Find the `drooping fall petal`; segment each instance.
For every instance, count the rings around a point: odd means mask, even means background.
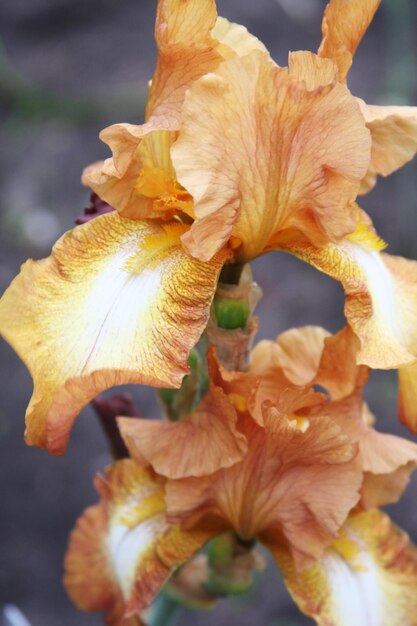
[[[352,63],[353,57],[382,0],[330,0],[325,11],[322,24],[322,41],[318,52],[319,56],[332,59],[338,65],[338,78],[339,82],[345,82]]]
[[[118,423],[123,437],[133,458],[145,459],[159,473],[171,479],[212,474],[221,468],[230,466],[241,460],[247,450],[246,438],[236,428],[237,416],[235,408],[221,388],[212,386],[193,413],[189,416],[177,422],[158,421],[141,419],[119,419]]]
[[[155,222],[141,222],[124,219],[114,212],[100,217],[67,233],[55,246],[51,257],[40,261],[28,261],[2,298],[0,305],[0,331],[28,366],[34,380],[34,391],[27,413],[27,442],[32,445],[45,446],[53,453],[63,453],[72,422],[82,407],[101,391],[112,386],[129,383],[141,383],[159,386],[179,386],[183,375],[188,372],[187,356],[205,328],[217,279],[224,257],[219,256],[207,265],[191,258],[183,251],[179,237],[185,228],[177,224],[161,225]]]
[[[372,368],[389,369],[412,364],[417,359],[417,262],[381,253],[371,245],[362,245],[345,238],[337,245],[329,244],[321,248],[314,247],[305,241],[292,242],[287,250],[342,283],[346,293],[345,314],[348,321],[360,341],[360,349],[356,361]]]
[[[185,99],[181,132],[171,151],[179,182],[193,195],[196,220],[183,239],[189,251],[198,258],[209,259],[233,235],[236,258],[246,260],[256,256],[266,249],[277,232],[290,228],[298,228],[314,241],[334,240],[355,229],[357,209],[353,203],[361,180],[367,171],[370,157],[370,138],[358,105],[345,87],[334,82],[323,87],[320,73],[314,86],[300,78],[300,63],[306,63],[306,53],[302,53],[297,64],[297,55],[292,55],[293,62],[289,69],[275,66],[266,54],[255,51],[243,57],[225,62],[214,72],[202,78],[192,86]],[[328,67],[328,62],[312,55],[316,63]]]
[[[369,105],[362,101],[359,101],[367,126],[371,132],[372,142],[371,161],[369,170],[361,185],[360,193],[367,193],[376,183],[377,175],[388,176],[412,159],[417,152],[417,107],[403,106],[383,106]]]
[[[71,536],[65,562],[65,584],[70,597],[79,608],[89,611],[106,611],[106,623],[112,626],[131,626],[138,624],[137,613],[149,605],[176,567],[193,555],[210,537],[206,534],[198,531],[187,533],[167,522],[165,512],[164,490],[162,485],[147,471],[130,459],[118,463],[108,470],[105,480],[97,479],[96,484],[102,499],[98,504],[88,509],[79,520]]]
[[[408,536],[395,526],[385,514],[377,510],[351,516],[342,531],[341,538],[325,552],[318,564],[304,572],[297,571],[291,558],[278,549],[272,551],[283,572],[286,584],[293,598],[303,613],[315,619],[319,626],[404,626],[417,626],[417,596],[415,592],[417,581],[417,548],[410,543]]]

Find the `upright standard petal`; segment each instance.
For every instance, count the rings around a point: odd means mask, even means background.
[[[334,240],[354,230],[357,210],[353,203],[361,180],[368,169],[370,154],[370,137],[357,103],[344,86],[333,83],[323,86],[320,79],[313,87],[300,77],[299,65],[293,63],[289,70],[275,66],[266,54],[255,51],[243,57],[225,62],[215,72],[203,77],[192,86],[185,99],[181,132],[171,151],[173,162],[179,181],[194,196],[195,221],[183,240],[190,253],[201,259],[208,259],[232,237],[236,259],[249,260],[265,251],[277,233],[290,228],[298,228],[315,242]],[[311,55],[318,63],[328,67],[328,62]]]
[[[360,193],[367,193],[376,183],[377,175],[387,176],[400,168],[414,157],[417,152],[417,107],[401,106],[383,106],[367,105],[364,101],[359,101],[367,126],[371,133],[372,140],[371,163],[368,172],[361,185]]]
[[[332,59],[338,66],[338,78],[339,82],[345,82],[352,63],[353,57],[360,42],[371,22],[382,0],[331,0],[327,6],[324,15],[322,25],[322,41],[318,52],[319,56]]]
[[[141,383],[159,386],[179,386],[183,375],[188,373],[187,356],[205,328],[219,272],[225,258],[221,255],[207,264],[192,259],[183,250],[179,239],[185,228],[178,224],[161,225],[155,222],[141,222],[124,219],[114,212],[100,217],[69,232],[55,245],[52,256],[41,261],[28,261],[2,298],[0,305],[0,331],[28,366],[34,380],[34,391],[27,413],[26,439],[29,444],[47,447],[51,453],[63,453],[72,422],[82,407],[101,391],[112,386],[129,383]]]
[[[163,484],[154,478],[152,474],[139,466],[133,460],[126,460],[118,463],[108,470],[105,479],[97,479],[96,485],[101,497],[100,503],[88,509],[79,520],[71,536],[65,562],[65,585],[72,600],[80,608],[87,611],[105,611],[107,625],[112,626],[139,626],[138,613],[150,604],[174,569],[194,554],[210,537],[201,532],[185,533],[177,526],[170,525],[166,520]]]
[[[224,467],[230,466],[241,460],[247,450],[247,442],[245,436],[237,430],[237,416],[235,408],[221,388],[212,385],[192,414],[177,422],[172,422],[155,420],[120,418],[118,422],[122,435],[133,458],[144,459],[160,474],[172,479],[190,476],[201,476],[211,474]]]
[[[319,626],[404,626],[417,626],[417,596],[415,592],[417,581],[417,548],[410,543],[408,536],[396,527],[384,513],[374,510],[351,516],[342,530],[341,538],[326,551],[318,564],[302,573],[298,572],[289,556],[276,549],[272,551],[284,575],[286,584],[293,598],[303,613],[315,619]]]

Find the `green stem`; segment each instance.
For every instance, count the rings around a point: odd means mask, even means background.
[[[149,623],[149,626],[173,626],[177,620],[182,607],[174,600],[170,598],[167,594],[162,592],[157,599],[154,604]]]

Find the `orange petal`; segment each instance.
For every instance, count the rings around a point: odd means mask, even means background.
[[[32,445],[45,446],[53,453],[63,453],[72,422],[82,407],[101,391],[112,386],[130,383],[140,383],[158,386],[179,386],[183,377],[188,371],[187,356],[206,326],[211,302],[224,257],[218,257],[209,264],[204,264],[191,258],[183,251],[179,237],[185,231],[183,226],[126,220],[114,212],[95,219],[69,232],[55,245],[52,256],[41,261],[28,261],[2,298],[0,305],[0,331],[28,366],[34,380],[34,391],[27,413],[27,442]]]
[[[333,336],[327,337],[324,341],[324,348],[317,374],[314,382],[326,388],[334,401],[348,396],[357,388],[363,387],[366,383],[370,372],[366,366],[357,365],[357,358],[360,347],[360,342],[350,327],[346,327]]]
[[[284,536],[300,567],[320,555],[325,546],[329,544],[350,510],[357,503],[362,474],[355,460],[355,449],[337,425],[327,418],[314,418],[305,432],[299,429],[295,421],[281,415],[273,408],[265,413],[265,428],[259,427],[248,417],[240,424],[250,444],[247,455],[232,467],[220,470],[211,476],[200,478],[188,478],[167,482],[167,506],[170,520],[183,522],[187,528],[199,523],[216,527],[231,527],[244,539]]]
[[[361,465],[365,474],[361,500],[362,506],[367,508],[383,506],[397,501],[407,485],[410,474],[417,466],[417,445],[405,439],[376,431],[365,422],[363,401],[361,392],[357,392],[348,398],[327,404],[323,409],[326,415],[333,420],[349,438],[352,443],[357,443],[359,447]]]
[[[70,597],[79,608],[89,611],[101,610],[107,612],[107,623],[113,626],[129,626],[138,623],[132,619],[153,600],[175,568],[194,554],[210,538],[202,532],[186,533],[177,526],[170,525],[166,519],[163,486],[148,472],[129,459],[118,463],[107,471],[106,479],[98,480],[97,485],[102,499],[99,504],[88,509],[79,520],[71,536],[65,562],[65,584]]]
[[[369,26],[382,0],[330,0],[325,11],[322,24],[322,41],[318,52],[319,56],[332,59],[337,65],[339,82],[345,82],[352,63],[352,59],[361,40]]]
[[[345,314],[348,321],[361,343],[356,362],[367,365],[372,368],[389,369],[411,364],[417,359],[417,262],[380,253],[368,245],[344,239],[337,245],[330,244],[321,248],[316,248],[304,241],[292,242],[286,249],[283,244],[281,248],[289,251],[342,283],[346,293]]]
[[[399,379],[399,414],[401,423],[407,426],[412,433],[417,434],[417,363],[414,364],[400,368],[398,373]]]
[[[158,473],[171,478],[179,478],[191,476],[201,476],[211,474],[221,468],[230,466],[241,460],[247,449],[246,439],[236,428],[237,416],[234,407],[221,388],[213,386],[205,395],[196,409],[190,416],[178,422],[168,422],[139,419],[120,418],[118,422],[122,435],[133,458],[145,459]]]
[[[417,596],[415,592],[417,581],[417,548],[409,542],[408,536],[395,526],[385,514],[376,510],[351,516],[343,529],[343,536],[327,550],[317,565],[302,573],[298,572],[290,557],[278,549],[273,549],[273,553],[283,572],[286,584],[294,600],[302,612],[316,620],[318,626],[399,626],[416,626]]]
[[[371,133],[372,140],[371,163],[366,178],[362,181],[361,193],[367,193],[376,183],[377,175],[387,176],[401,167],[413,158],[417,152],[417,107],[399,106],[381,106],[369,105],[359,100],[367,126]]]
[[[288,330],[277,337],[276,342],[265,340],[258,343],[252,351],[251,373],[261,376],[275,369],[282,369],[286,377],[295,385],[306,385],[311,384],[317,373],[325,343],[325,339],[331,334],[319,326],[307,326]]]
[[[242,243],[235,252],[235,258],[246,260],[261,254],[270,244],[277,232],[292,227],[300,228],[312,240],[321,242],[334,239],[354,230],[357,210],[353,203],[361,180],[368,169],[370,154],[370,137],[357,103],[345,87],[333,83],[324,87],[318,84],[312,88],[299,78],[299,68],[292,70],[275,66],[266,54],[256,51],[245,56],[225,62],[214,72],[202,78],[192,86],[185,99],[181,132],[171,151],[179,182],[194,196],[196,220],[183,240],[191,254],[201,259],[208,259],[233,236]],[[315,57],[315,63],[328,66],[328,62]]]
[[[267,50],[262,42],[254,36],[248,32],[244,26],[230,22],[226,19],[219,16],[216,21],[215,25],[211,32],[211,36],[216,42],[217,50],[221,52],[224,59],[230,58],[235,55],[239,56],[243,56],[255,50],[267,52]]]
[[[176,175],[171,162],[170,149],[176,134],[160,127],[160,120],[152,120],[140,127],[130,124],[116,124],[101,131],[100,137],[112,150],[113,156],[104,161],[88,166],[83,173],[82,182],[93,190],[104,200],[126,217],[133,219],[160,218],[168,219],[176,212],[181,211],[192,215],[192,199],[176,180]]]

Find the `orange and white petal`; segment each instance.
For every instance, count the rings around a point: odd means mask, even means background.
[[[152,120],[141,126],[129,124],[116,124],[101,131],[100,138],[112,148],[113,156],[103,161],[89,166],[83,171],[82,183],[91,188],[104,200],[118,210],[120,214],[131,219],[160,218],[168,219],[176,212],[184,212],[192,215],[192,199],[176,180],[176,175],[171,162],[170,149],[176,134],[169,130],[158,128],[159,124]]]
[[[399,392],[399,415],[401,423],[407,426],[412,433],[417,434],[417,363],[411,365],[400,368],[398,372]]]
[[[293,598],[303,613],[315,619],[318,626],[399,626],[417,626],[417,596],[415,592],[417,581],[417,549],[409,540],[408,536],[392,523],[386,514],[376,510],[351,516],[343,529],[341,537],[324,555],[315,566],[304,572],[298,572],[288,555],[277,547],[273,553],[283,573],[285,582]]]
[[[65,562],[65,585],[71,598],[81,609],[91,611],[106,611],[107,623],[113,626],[128,626],[136,615],[150,604],[174,569],[194,554],[209,538],[202,532],[187,533],[167,522],[165,512],[164,486],[152,474],[131,460],[124,460],[107,470],[106,479],[97,479],[97,487],[102,498],[99,504],[89,508],[79,520],[71,536]]]
[[[101,391],[112,386],[129,383],[140,383],[158,386],[179,386],[183,377],[189,370],[187,363],[188,354],[199,338],[207,322],[210,306],[224,257],[219,256],[210,263],[202,263],[188,256],[183,249],[179,239],[185,228],[177,224],[160,225],[156,222],[129,221],[113,212],[97,218],[67,233],[56,244],[50,257],[40,261],[29,260],[3,296],[0,305],[0,331],[26,364],[34,380],[34,391],[27,413],[26,439],[29,444],[47,447],[52,454],[64,452],[71,424],[82,407]]]
[[[353,57],[382,0],[330,0],[324,14],[322,24],[322,40],[318,52],[319,56],[332,59],[338,67],[338,78],[339,82],[345,82],[352,63]]]
[[[315,377],[319,368],[320,361],[325,344],[325,339],[330,336],[329,332],[319,326],[306,326],[291,329],[279,335],[275,341],[263,340],[256,345],[252,352],[251,372],[260,377],[277,369],[282,369],[286,377],[295,385],[309,385]]]
[[[119,418],[118,423],[123,438],[133,458],[144,459],[151,465],[157,473],[173,479],[191,476],[202,476],[211,474],[222,468],[231,466],[241,460],[247,450],[246,437],[236,429],[237,416],[235,408],[221,388],[212,386],[191,415],[177,422],[173,422],[139,419]]]
[[[358,105],[345,87],[334,83],[325,87],[317,85],[312,89],[294,73],[273,64],[266,53],[255,51],[245,56],[225,62],[214,72],[202,78],[192,86],[185,99],[181,132],[171,151],[173,162],[179,181],[193,196],[196,220],[183,240],[190,253],[200,259],[208,259],[233,236],[236,243],[235,258],[247,260],[260,254],[266,249],[277,232],[291,227],[300,229],[314,241],[333,240],[354,230],[357,210],[353,203],[361,180],[368,169],[370,154],[370,137]],[[328,64],[325,60],[318,59],[317,63]]]
[[[330,244],[321,248],[316,248],[304,241],[293,242],[287,248],[280,246],[342,283],[346,293],[345,312],[346,318],[360,341],[360,347],[357,358],[358,363],[367,365],[372,368],[387,369],[400,367],[414,363],[417,356],[417,262],[399,257],[382,254],[373,248],[373,242],[369,246],[346,238],[336,245]]]
[[[359,102],[367,125],[371,133],[372,141],[371,161],[369,170],[361,186],[361,193],[367,193],[376,183],[377,175],[388,176],[411,160],[417,154],[417,107],[403,106],[383,106],[369,105],[360,100]]]

